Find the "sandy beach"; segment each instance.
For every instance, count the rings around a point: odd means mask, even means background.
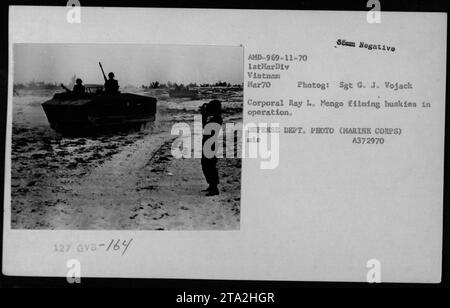
[[[199,158],[175,159],[171,153],[171,144],[176,137],[170,134],[172,125],[180,121],[193,124],[194,115],[198,115],[198,107],[210,99],[206,97],[195,100],[179,98],[173,99],[161,95],[158,99],[157,120],[139,129],[127,129],[102,132],[87,136],[63,136],[50,128],[41,104],[54,94],[50,91],[23,91],[13,98],[11,197],[11,224],[13,229],[142,230],[228,230],[239,229],[241,162],[240,158],[223,158],[218,161],[221,195],[207,198],[201,191],[207,186],[202,173]],[[242,123],[242,92],[224,93],[217,97],[223,101],[224,123]],[[126,89],[127,92],[150,96],[156,93],[145,93],[139,89]]]

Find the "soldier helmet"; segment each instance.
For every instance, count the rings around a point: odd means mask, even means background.
[[[77,79],[76,80],[76,84],[82,84],[82,80],[79,78]]]
[[[113,78],[115,76],[113,72],[110,72],[108,75],[109,78]]]

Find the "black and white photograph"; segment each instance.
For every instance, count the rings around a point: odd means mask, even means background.
[[[241,133],[233,129],[233,143],[224,145],[228,124],[242,124],[243,84],[243,48],[238,46],[143,45],[129,44],[13,44],[14,72],[11,171],[11,229],[75,230],[238,230],[240,224],[241,160],[237,154]],[[213,121],[224,128],[214,133],[217,148],[211,157],[195,154],[207,138],[202,128]],[[176,128],[182,124],[187,125],[191,132],[184,133],[181,140]],[[173,156],[176,147],[185,148],[183,157]]]
[[[277,9],[261,3],[215,8],[211,5],[152,3],[113,3],[109,5],[80,1],[52,5],[9,5],[3,65],[0,75],[3,80],[4,174],[1,267],[5,283],[12,287],[27,284],[51,286],[53,281],[64,286],[105,286],[122,285],[182,288],[169,296],[156,292],[166,303],[208,305],[216,303],[284,303],[279,287],[290,286],[442,285],[448,278],[448,212],[445,208],[445,150],[447,99],[447,14],[437,1],[411,1],[389,6],[386,1],[336,2],[329,6],[306,1]],[[153,305],[153,295],[145,293]]]

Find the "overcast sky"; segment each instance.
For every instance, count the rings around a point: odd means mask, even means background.
[[[103,83],[103,78],[98,64],[101,60],[106,75],[113,71],[121,86],[130,85],[148,85],[151,81],[184,83],[195,82],[201,83],[223,81],[235,84],[243,82],[243,52],[242,47],[211,46],[169,45],[147,45],[111,44],[86,45],[82,44],[67,45],[59,44],[14,44],[14,83],[26,83],[32,81],[40,81],[62,83],[69,83],[73,74],[82,79],[84,83]]]

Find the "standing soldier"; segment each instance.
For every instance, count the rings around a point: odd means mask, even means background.
[[[207,192],[206,196],[214,196],[219,194],[218,186],[219,182],[219,176],[217,166],[217,148],[216,146],[220,129],[223,122],[221,115],[221,102],[218,100],[214,100],[201,107],[203,127],[202,150],[202,154],[201,163],[203,172],[208,185],[208,189],[202,190]]]

